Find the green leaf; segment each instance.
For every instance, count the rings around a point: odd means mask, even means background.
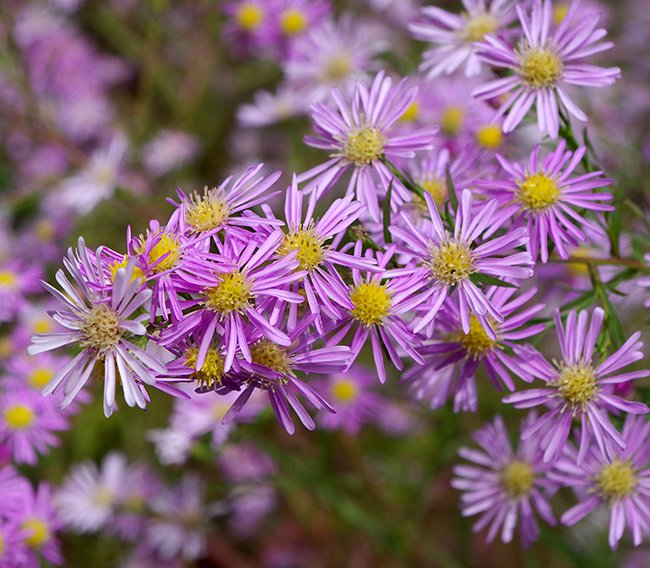
[[[517,288],[517,286],[499,279],[499,278],[489,275],[485,274],[475,273],[470,276],[470,280],[471,280],[476,284],[482,283],[481,284],[512,288]]]
[[[445,174],[446,176],[446,181],[449,199],[454,212],[458,210],[458,202],[456,190],[451,175],[449,166],[447,166]]]
[[[391,222],[391,202],[393,187],[393,180],[391,180],[386,193],[386,197],[383,206],[383,232],[384,240],[386,244],[392,243],[392,236],[389,229]]]

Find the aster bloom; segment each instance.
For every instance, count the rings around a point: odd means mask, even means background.
[[[0,566],[10,568],[21,566],[25,566],[28,560],[28,552],[27,547],[24,541],[24,534],[20,527],[14,523],[4,519],[0,519]]]
[[[234,0],[224,4],[223,10],[229,18],[224,30],[225,35],[233,41],[237,50],[244,53],[257,49],[265,49],[273,44],[274,38],[273,22],[269,8],[273,8],[273,3],[266,0]]]
[[[573,177],[571,175],[588,150],[582,145],[574,153],[566,149],[566,140],[561,140],[556,149],[540,160],[539,145],[535,147],[526,166],[510,161],[497,154],[497,158],[507,176],[500,175],[497,179],[476,181],[476,186],[485,190],[486,194],[499,201],[499,215],[513,221],[514,226],[525,225],[530,236],[527,249],[535,260],[540,256],[543,263],[547,262],[549,254],[548,247],[549,236],[563,260],[569,257],[569,249],[587,241],[587,237],[580,226],[584,226],[595,233],[603,234],[603,229],[583,216],[583,210],[600,211],[613,211],[614,207],[600,202],[612,201],[611,193],[594,192],[594,190],[610,185],[612,181],[603,177],[600,170]]]
[[[290,409],[291,407],[305,427],[311,430],[315,430],[315,423],[296,395],[302,395],[315,409],[335,412],[332,408],[314,389],[298,378],[298,374],[327,374],[341,371],[347,367],[350,356],[350,349],[346,346],[335,345],[331,342],[324,346],[316,347],[315,343],[320,340],[320,335],[315,334],[309,335],[304,334],[311,324],[310,318],[305,318],[301,324],[289,332],[290,342],[288,346],[279,344],[257,333],[249,333],[251,361],[240,361],[241,371],[239,376],[241,392],[222,421],[228,423],[237,417],[255,391],[265,392],[278,419],[287,432],[292,435],[296,430],[291,418]],[[232,389],[227,386],[216,392],[228,392]]]
[[[6,392],[0,395],[0,442],[6,443],[11,451],[15,462],[33,465],[37,463],[38,454],[47,454],[51,446],[56,446],[60,443],[55,433],[68,429],[68,422],[51,400],[43,399],[40,393],[24,387]]]
[[[161,177],[185,165],[195,157],[199,149],[199,143],[197,139],[190,134],[180,131],[167,129],[161,131],[149,142],[145,146],[142,150],[143,154],[143,163],[150,174],[157,177]]]
[[[239,107],[237,114],[238,122],[245,127],[263,127],[286,120],[295,116],[306,114],[309,105],[313,102],[312,95],[302,89],[296,88],[291,85],[281,85],[275,93],[264,91],[257,91],[253,96],[253,102]]]
[[[39,279],[42,275],[42,271],[38,266],[32,265],[28,265],[24,262],[16,259],[12,259],[7,262],[0,263],[0,323],[13,321],[18,316],[21,311],[26,309],[28,305],[26,294],[37,292],[39,291]]]
[[[389,169],[380,159],[385,156],[389,160],[415,157],[415,151],[431,149],[430,145],[437,129],[430,127],[415,129],[406,135],[393,132],[395,125],[416,97],[417,89],[404,80],[394,87],[391,78],[380,71],[369,88],[364,82],[357,83],[351,105],[338,89],[333,89],[331,95],[336,105],[336,111],[322,103],[312,105],[312,116],[317,136],[305,136],[305,144],[330,152],[332,159],[300,175],[298,181],[310,181],[304,188],[307,193],[315,191],[319,198],[348,170],[352,170],[346,194],[356,194],[358,200],[368,207],[369,216],[375,221],[380,220],[379,198],[392,186],[393,205],[396,206],[411,199],[409,192],[393,175]]]
[[[130,340],[134,336],[143,336],[147,331],[142,322],[148,318],[148,314],[134,315],[151,299],[151,291],[141,289],[141,279],[133,278],[135,263],[132,259],[126,267],[118,269],[110,285],[105,280],[108,270],[99,256],[91,257],[80,237],[76,253],[70,249],[64,263],[80,294],[62,270],[57,271],[56,278],[63,292],[44,282],[45,288],[64,305],[64,309],[55,311],[53,317],[66,331],[34,335],[28,353],[34,354],[77,343],[82,351],[56,374],[42,392],[47,395],[62,389],[65,395],[61,404],[63,409],[72,402],[96,368],[104,379],[104,413],[108,418],[116,408],[115,399],[116,378],[119,377],[127,405],[145,408],[147,397],[144,383],[174,393],[173,387],[158,380],[155,375],[165,373],[165,367]],[[97,287],[108,287],[107,293]]]
[[[437,206],[429,193],[424,194],[431,222],[416,227],[411,219],[403,213],[400,217],[401,225],[392,225],[389,230],[401,244],[400,251],[411,257],[417,263],[395,271],[395,274],[413,275],[427,280],[428,284],[419,296],[417,310],[424,313],[415,319],[413,329],[416,333],[429,327],[448,296],[453,290],[458,295],[460,318],[464,334],[470,333],[471,312],[475,315],[484,326],[490,337],[495,338],[490,321],[503,322],[503,316],[472,279],[483,274],[494,277],[519,280],[532,276],[530,255],[526,252],[514,252],[513,248],[526,244],[528,239],[524,228],[510,230],[505,235],[487,240],[477,246],[474,242],[485,234],[493,234],[503,223],[495,215],[497,202],[493,200],[484,205],[478,213],[473,211],[470,190],[464,190],[460,199],[452,236],[444,226]]]
[[[179,227],[181,233],[212,233],[226,228],[257,228],[261,224],[269,221],[251,214],[242,216],[241,213],[273,197],[277,192],[267,193],[282,173],[277,171],[269,176],[258,175],[264,164],[248,167],[239,177],[230,176],[215,188],[205,187],[202,194],[195,192],[189,196],[179,189],[178,194],[181,203],[170,202],[178,208],[172,215],[168,223],[168,228]]]
[[[574,525],[598,508],[604,505],[610,510],[609,543],[611,548],[616,549],[626,527],[630,527],[634,546],[639,546],[644,536],[650,534],[650,445],[648,441],[650,434],[650,424],[638,416],[628,415],[620,435],[625,443],[625,449],[610,445],[610,455],[602,453],[595,445],[591,446],[581,464],[577,464],[577,449],[570,443],[565,447],[563,455],[556,464],[551,476],[556,481],[574,489],[579,498],[580,502],[562,515],[561,522],[566,525]]]
[[[430,80],[442,74],[451,74],[464,64],[466,76],[478,75],[482,67],[481,62],[476,53],[476,44],[488,34],[503,34],[507,25],[512,19],[514,2],[510,0],[462,0],[464,11],[458,15],[433,6],[428,6],[421,9],[422,21],[410,24],[409,29],[415,38],[430,43],[435,46],[425,51],[420,69]]]
[[[311,194],[306,211],[303,218],[303,193],[298,189],[295,174],[293,180],[287,191],[284,211],[287,231],[278,249],[278,255],[286,255],[294,250],[299,264],[298,269],[305,272],[305,276],[291,285],[294,292],[303,291],[310,312],[313,316],[316,328],[323,332],[321,313],[330,319],[336,320],[341,318],[340,308],[352,310],[353,306],[348,298],[346,286],[336,268],[371,270],[375,260],[362,258],[337,250],[336,244],[349,226],[356,221],[365,208],[361,203],[354,201],[351,195],[335,200],[328,209],[318,220],[314,220],[314,211],[318,202],[315,192]],[[298,304],[290,304],[289,309],[289,327],[295,327],[298,317]]]
[[[279,299],[290,304],[303,302],[303,297],[286,289],[287,285],[302,278],[305,272],[296,270],[299,264],[294,252],[271,261],[282,241],[284,235],[277,229],[261,244],[252,238],[245,245],[236,243],[232,239],[226,242],[221,252],[226,262],[222,264],[208,263],[201,258],[187,260],[187,283],[179,287],[178,291],[193,294],[197,297],[187,302],[187,307],[200,307],[169,327],[158,343],[164,347],[172,345],[193,333],[200,333],[201,341],[196,361],[196,369],[201,370],[215,335],[223,339],[226,349],[224,368],[225,373],[231,369],[237,353],[241,353],[244,359],[250,362],[251,356],[245,331],[245,327],[250,323],[254,329],[259,330],[269,339],[285,346],[291,343],[289,337],[268,319],[264,309],[271,299]]]
[[[546,382],[546,387],[526,390],[505,397],[504,402],[513,404],[517,408],[526,409],[545,405],[549,410],[522,433],[524,440],[538,431],[542,432],[541,445],[545,449],[544,460],[548,462],[558,458],[569,436],[574,418],[580,420],[581,434],[577,462],[582,462],[590,444],[590,439],[594,438],[601,452],[609,456],[608,445],[625,449],[625,441],[610,422],[607,412],[611,410],[634,414],[645,414],[650,411],[645,404],[626,400],[612,392],[614,386],[650,375],[650,371],[645,370],[621,372],[623,368],[643,358],[639,332],[634,333],[617,351],[599,363],[594,363],[594,352],[605,314],[601,308],[595,308],[590,319],[587,311],[572,311],[567,315],[566,325],[562,324],[559,310],[554,311],[554,320],[562,353],[562,360],[553,366],[540,354],[527,353],[527,366],[533,377]]]
[[[418,399],[428,398],[433,409],[443,405],[449,396],[453,397],[455,411],[476,411],[478,402],[475,377],[479,368],[483,367],[491,381],[498,390],[505,388],[513,392],[516,388],[510,373],[526,381],[532,380],[521,358],[512,352],[517,342],[537,335],[546,328],[544,324],[527,325],[544,307],[544,303],[522,308],[538,292],[535,287],[515,297],[515,288],[491,287],[486,290],[486,297],[503,317],[503,322],[491,322],[496,338],[491,338],[484,329],[489,326],[472,313],[469,333],[463,332],[458,302],[449,302],[445,304],[435,325],[433,341],[423,346],[420,351],[425,360],[424,365],[413,367],[403,375],[404,380],[412,381]]]
[[[513,131],[534,104],[536,108],[539,129],[554,138],[558,136],[559,128],[560,106],[580,121],[587,121],[587,117],[569,95],[568,90],[571,86],[603,87],[613,84],[620,75],[620,68],[603,68],[582,63],[581,59],[614,47],[612,42],[599,42],[606,34],[605,29],[596,29],[601,14],[591,11],[581,14],[579,1],[573,2],[562,22],[552,31],[553,6],[551,0],[534,0],[530,18],[519,3],[516,8],[524,34],[515,49],[503,40],[493,35],[486,36],[484,41],[478,44],[478,53],[482,60],[497,68],[505,68],[514,71],[512,76],[494,80],[474,90],[473,94],[479,98],[490,99],[509,94],[497,112],[499,116],[508,113],[502,126],[505,133]]]
[[[330,0],[280,0],[278,8],[277,21],[281,36],[287,41],[293,42],[302,35],[309,32],[313,28],[316,23],[323,21],[329,18],[331,10],[331,5]]]
[[[522,543],[525,548],[539,537],[539,529],[535,513],[551,526],[555,521],[548,498],[557,486],[547,478],[550,466],[542,461],[539,437],[531,437],[520,442],[518,449],[514,452],[502,418],[498,415],[494,421],[474,433],[473,437],[481,450],[463,447],[459,451],[459,455],[473,464],[454,466],[453,487],[463,492],[461,499],[462,514],[466,516],[481,515],[473,528],[474,533],[489,527],[486,542],[492,542],[499,532],[503,542],[511,542],[515,527],[519,522]],[[522,429],[526,429],[536,418],[533,412],[522,424]]]
[[[398,348],[420,365],[424,361],[419,353],[420,339],[409,329],[404,317],[412,309],[414,296],[424,283],[421,278],[410,276],[397,276],[394,271],[385,270],[395,251],[392,246],[386,253],[377,255],[378,270],[362,272],[356,268],[352,270],[352,284],[348,290],[348,295],[353,307],[344,318],[327,328],[326,332],[336,332],[328,340],[328,344],[336,344],[346,336],[349,332],[353,332],[350,346],[352,355],[349,366],[355,361],[364,346],[370,338],[375,365],[380,382],[386,382],[386,373],[384,361],[384,349],[392,363],[399,371],[404,370]],[[362,242],[358,240],[355,246],[355,255],[361,257]],[[372,251],[366,251],[366,258],[372,258]]]

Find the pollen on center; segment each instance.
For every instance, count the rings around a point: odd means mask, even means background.
[[[535,212],[540,212],[546,210],[557,202],[560,196],[560,190],[556,182],[550,177],[544,173],[528,174],[525,179],[519,183],[519,187],[517,193],[517,197],[526,209]]]
[[[297,250],[297,258],[300,270],[312,270],[321,264],[325,255],[325,251],[322,244],[322,239],[318,237],[313,228],[301,229],[286,234],[283,241],[278,249],[278,253],[282,256],[286,255],[293,250]]]
[[[436,280],[449,285],[455,285],[466,279],[472,274],[476,272],[473,256],[469,247],[460,242],[453,240],[449,240],[437,246],[432,246],[430,266],[432,277]]]
[[[219,283],[215,286],[209,287],[203,290],[203,293],[206,298],[204,303],[207,307],[220,314],[227,315],[233,312],[242,310],[248,307],[253,297],[252,287],[245,275],[237,271],[219,275]]]
[[[344,145],[343,153],[348,160],[358,166],[368,165],[380,158],[383,154],[386,141],[385,137],[379,129],[371,127],[365,127],[349,132]]]
[[[351,291],[350,298],[354,306],[350,313],[356,319],[366,326],[378,325],[382,324],[389,311],[392,304],[391,296],[385,285],[374,282],[365,282],[355,286]]]

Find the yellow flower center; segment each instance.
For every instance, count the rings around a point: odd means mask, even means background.
[[[0,287],[13,288],[17,284],[18,280],[16,274],[12,272],[7,270],[2,270],[4,271],[0,271]]]
[[[228,219],[230,215],[230,209],[226,201],[220,197],[217,188],[209,189],[205,187],[202,196],[195,191],[190,197],[190,202],[186,203],[185,214],[185,221],[190,228],[196,232],[206,232],[211,230],[220,228]]]
[[[476,272],[472,255],[470,249],[465,245],[459,242],[453,240],[449,240],[440,244],[439,246],[432,246],[430,266],[432,277],[436,280],[449,285],[455,285],[466,279],[472,274]]]
[[[365,325],[369,327],[375,324],[382,325],[384,318],[388,315],[392,302],[391,296],[384,285],[374,282],[364,282],[351,289],[350,298],[355,307],[350,312],[353,317]]]
[[[153,264],[163,257],[166,257],[155,266],[154,272],[162,272],[174,268],[180,259],[180,242],[176,237],[166,234],[162,234],[155,245],[151,249],[148,256],[149,263]]]
[[[303,12],[294,8],[292,9],[288,9],[283,12],[280,19],[281,28],[284,34],[288,36],[294,36],[303,32],[307,26],[308,22],[307,18]]]
[[[452,105],[445,108],[442,112],[440,118],[440,122],[441,128],[445,134],[452,136],[457,134],[463,126],[465,114],[465,110],[461,107]]]
[[[35,233],[38,239],[46,242],[52,240],[55,236],[55,231],[53,223],[47,219],[40,219],[35,226]]]
[[[12,341],[10,337],[2,337],[0,340],[0,358],[6,358],[10,357],[13,353],[15,348]]]
[[[99,487],[94,493],[92,497],[92,501],[96,506],[103,507],[108,507],[112,505],[115,499],[115,495],[111,491],[104,487]]]
[[[555,86],[562,74],[563,70],[563,65],[559,57],[555,52],[548,49],[540,48],[533,48],[523,53],[521,58],[520,67],[520,72],[523,79],[531,88],[536,89],[545,88]]]
[[[517,196],[526,209],[536,212],[540,212],[545,210],[555,204],[558,200],[560,196],[560,190],[556,182],[544,173],[528,174],[524,181],[520,182]]]
[[[52,320],[48,318],[39,318],[33,322],[33,329],[35,333],[45,333],[49,332],[53,330]]]
[[[600,471],[595,479],[599,494],[610,500],[619,500],[633,493],[636,488],[638,481],[636,474],[631,464],[627,461],[622,461],[618,459],[614,459],[611,464],[604,466]]]
[[[241,311],[248,307],[253,296],[251,284],[249,283],[244,274],[237,272],[222,274],[218,275],[220,281],[216,286],[207,288],[202,291],[206,298],[204,305],[209,308],[218,313],[227,315],[235,311]]]
[[[79,329],[82,337],[81,346],[85,348],[89,347],[100,352],[105,352],[114,348],[119,341],[123,331],[119,327],[119,316],[105,304],[100,304],[91,309],[89,313],[85,317]]]
[[[416,120],[419,116],[420,112],[420,104],[414,100],[407,108],[403,114],[400,119],[403,122],[412,122]]]
[[[247,31],[253,31],[261,25],[264,19],[264,13],[262,9],[259,5],[252,3],[244,3],[239,8],[236,14],[236,21],[241,28]]]
[[[21,528],[30,534],[25,539],[25,543],[29,546],[37,549],[43,546],[50,538],[50,534],[48,525],[40,519],[33,517],[27,519],[21,524]]]
[[[510,497],[516,498],[525,496],[530,492],[535,480],[535,476],[534,471],[530,464],[526,462],[518,460],[513,460],[501,471],[501,480],[504,488]]]
[[[429,178],[421,181],[420,185],[432,196],[435,203],[441,205],[446,202],[448,195],[447,186],[445,181],[435,178]]]
[[[40,367],[32,370],[28,378],[28,381],[31,386],[37,389],[41,389],[47,385],[50,381],[54,375],[54,371],[48,367]]]
[[[556,380],[552,381],[550,384],[557,387],[558,393],[570,406],[574,407],[583,406],[592,400],[599,390],[595,373],[591,365],[577,364],[561,368]]]
[[[5,422],[10,429],[15,430],[23,430],[31,426],[35,419],[35,413],[29,406],[22,404],[16,404],[9,407],[4,411],[4,416]]]
[[[278,249],[278,253],[282,256],[286,255],[293,250],[297,250],[297,258],[300,270],[312,270],[320,265],[324,257],[325,251],[322,244],[322,240],[318,237],[312,227],[291,232],[285,236],[283,241]]]
[[[322,74],[325,81],[333,83],[337,83],[347,77],[351,73],[352,67],[352,61],[348,53],[341,52],[330,57],[326,64]]]
[[[210,348],[207,352],[204,363],[201,370],[193,372],[192,378],[198,387],[213,388],[216,384],[221,384],[224,373],[224,361],[220,354],[217,350]],[[189,347],[184,354],[186,358],[185,366],[195,369],[199,350],[195,347]]]
[[[490,338],[475,315],[470,315],[470,328],[469,333],[464,334],[462,330],[453,335],[452,339],[460,343],[472,359],[478,359],[492,350],[497,345],[497,341]]]
[[[5,541],[1,533],[0,536],[0,558],[5,552],[6,548]]]
[[[501,127],[495,124],[488,124],[481,127],[476,133],[476,141],[481,146],[488,149],[493,149],[499,147],[503,141],[503,137]]]
[[[359,390],[356,384],[352,380],[342,378],[335,380],[331,387],[331,391],[333,398],[342,403],[348,403],[353,401],[359,396]]]
[[[251,346],[250,351],[252,361],[257,364],[262,365],[285,375],[290,373],[292,368],[292,360],[285,349],[273,342],[267,339],[262,339]]]
[[[481,41],[485,35],[496,31],[498,27],[498,20],[493,15],[486,13],[481,13],[474,16],[465,15],[466,22],[464,32],[465,39],[469,42]]]
[[[553,8],[553,23],[557,26],[563,21],[567,14],[570,7],[570,3],[556,3]]]
[[[383,155],[384,147],[386,140],[384,136],[379,129],[370,127],[364,127],[349,133],[346,139],[343,152],[347,159],[358,166],[368,165]]]
[[[112,263],[110,267],[111,279],[114,281],[117,271],[121,268],[125,268],[128,263],[129,257],[125,255],[121,262],[116,261]],[[135,266],[132,273],[131,282],[133,282],[138,279],[144,280],[144,274],[142,270],[137,266]]]

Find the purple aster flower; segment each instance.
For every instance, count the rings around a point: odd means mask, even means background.
[[[544,324],[527,325],[530,320],[544,308],[544,303],[521,309],[537,292],[535,287],[513,298],[517,290],[513,288],[491,287],[486,292],[486,297],[503,316],[503,322],[491,322],[496,338],[491,338],[485,330],[489,326],[481,322],[479,317],[471,314],[469,334],[463,331],[458,302],[449,302],[445,304],[434,327],[434,339],[419,350],[426,360],[423,366],[415,366],[403,375],[404,380],[414,380],[413,387],[418,399],[428,398],[433,409],[443,405],[449,396],[453,396],[455,411],[477,411],[476,373],[482,366],[496,388],[501,391],[504,387],[511,391],[516,389],[510,373],[526,381],[532,380],[521,359],[511,351],[518,341],[535,336],[546,328]]]
[[[40,483],[35,493],[30,485],[23,498],[23,505],[20,516],[16,519],[23,532],[24,541],[30,552],[27,562],[23,566],[27,568],[38,568],[41,564],[38,557],[41,556],[50,563],[60,565],[64,562],[55,533],[61,528],[61,522],[55,510],[52,493],[49,485],[45,483]]]
[[[430,80],[442,74],[451,74],[464,64],[466,77],[480,74],[482,64],[476,53],[476,43],[484,39],[486,34],[502,34],[513,18],[513,0],[462,0],[464,11],[458,15],[434,6],[427,6],[421,9],[423,18],[421,22],[409,24],[409,29],[415,38],[430,43],[435,46],[425,51],[420,69]]]
[[[12,517],[21,510],[22,506],[23,495],[28,489],[29,481],[19,475],[11,465],[5,465],[0,468],[0,501],[3,504],[2,515]]]
[[[623,368],[643,358],[642,345],[639,332],[634,333],[621,348],[598,364],[594,363],[594,353],[605,314],[601,308],[595,308],[588,323],[589,316],[587,311],[571,311],[567,317],[566,326],[562,324],[559,310],[554,311],[554,318],[562,353],[562,360],[553,366],[540,354],[528,350],[520,354],[527,357],[527,367],[533,376],[546,382],[546,387],[526,390],[505,397],[503,402],[512,403],[517,408],[531,408],[542,405],[550,409],[522,433],[523,439],[542,431],[541,445],[545,449],[544,461],[552,461],[559,457],[568,438],[574,418],[580,420],[582,432],[579,444],[578,462],[582,462],[593,437],[602,453],[608,455],[608,443],[612,443],[621,448],[625,448],[625,441],[610,422],[607,412],[611,410],[635,414],[644,414],[650,411],[645,404],[625,400],[612,392],[614,385],[649,376],[650,371],[644,370],[621,372]]]
[[[307,33],[314,28],[316,24],[330,18],[332,6],[329,0],[280,0],[278,7],[277,22],[280,33],[284,41],[295,42],[297,38]]]
[[[435,128],[418,128],[405,135],[393,132],[395,126],[416,96],[417,88],[409,86],[408,81],[404,80],[394,87],[391,78],[380,72],[370,87],[364,82],[357,83],[351,104],[338,89],[332,89],[332,96],[338,110],[333,110],[322,102],[311,107],[317,135],[304,137],[308,145],[330,152],[333,158],[299,176],[298,181],[310,181],[305,188],[305,192],[315,191],[319,198],[347,171],[353,169],[348,185],[347,194],[356,194],[358,200],[368,207],[369,214],[374,221],[380,220],[379,199],[391,184],[394,207],[410,199],[410,193],[393,175],[389,169],[380,159],[384,156],[390,160],[415,157],[415,151],[431,149],[431,143],[436,132]]]
[[[386,267],[396,250],[392,247],[384,254],[378,253],[377,260],[378,268],[364,273],[356,268],[352,270],[352,284],[348,291],[349,298],[353,306],[341,320],[331,325],[326,331],[335,331],[334,335],[328,340],[328,344],[336,344],[353,330],[351,344],[352,357],[349,366],[355,361],[364,346],[370,338],[375,365],[380,382],[384,383],[387,377],[384,361],[384,350],[388,355],[389,359],[398,370],[404,370],[398,348],[419,364],[424,362],[418,351],[420,340],[409,328],[404,318],[406,313],[412,310],[414,297],[423,284],[422,278],[415,276],[398,276],[395,271],[387,271]],[[362,241],[357,241],[354,251],[356,256],[361,257]],[[368,250],[365,258],[372,258],[372,251]]]
[[[199,143],[196,137],[182,131],[166,129],[157,133],[155,137],[142,148],[144,166],[152,176],[161,177],[185,165],[195,157],[199,150]]]
[[[245,244],[239,244],[233,239],[227,240],[221,252],[225,260],[223,264],[207,262],[201,257],[187,259],[186,283],[178,286],[178,291],[194,294],[195,298],[186,302],[187,308],[197,306],[201,308],[190,313],[167,329],[159,344],[165,347],[176,343],[192,333],[201,335],[201,340],[196,360],[196,369],[201,370],[215,335],[222,338],[226,348],[224,367],[225,373],[231,369],[237,353],[241,353],[244,359],[250,362],[251,358],[245,328],[250,327],[260,331],[270,340],[287,347],[291,342],[289,337],[268,319],[264,309],[272,299],[292,303],[302,303],[303,297],[286,289],[287,285],[303,277],[305,272],[296,270],[299,264],[295,253],[273,259],[283,239],[283,233],[276,229],[261,244],[252,238]]]
[[[13,321],[19,313],[27,307],[28,303],[24,295],[39,291],[39,279],[42,274],[41,268],[34,266],[30,266],[19,260],[11,259],[7,262],[0,263],[0,323]]]
[[[319,334],[306,335],[305,333],[311,324],[311,318],[305,318],[299,326],[289,332],[290,341],[288,346],[275,343],[259,333],[248,333],[251,340],[250,349],[251,361],[241,361],[240,386],[237,390],[243,390],[224,418],[225,424],[235,419],[249,400],[252,394],[258,390],[266,392],[275,414],[282,425],[290,435],[296,431],[289,412],[291,407],[305,427],[311,430],[315,430],[315,423],[296,395],[300,395],[318,410],[334,411],[328,403],[313,389],[297,377],[298,372],[306,374],[327,374],[341,371],[347,367],[350,356],[350,348],[330,343],[322,347],[314,347],[315,343],[321,339]],[[217,392],[229,392],[232,388],[227,386],[220,389],[216,388]]]
[[[119,378],[127,405],[145,408],[148,399],[144,383],[174,394],[173,387],[158,380],[155,375],[166,372],[163,365],[131,341],[131,337],[145,335],[146,329],[142,322],[149,318],[147,313],[134,315],[150,301],[151,290],[141,290],[141,280],[133,277],[136,262],[130,260],[126,267],[117,270],[111,284],[106,282],[107,267],[102,262],[101,255],[94,256],[94,262],[80,237],[76,253],[70,249],[64,263],[73,280],[80,290],[80,295],[62,270],[57,271],[56,278],[63,291],[58,290],[47,283],[43,283],[47,290],[64,305],[64,309],[55,311],[53,317],[66,331],[34,335],[28,353],[34,354],[77,343],[81,348],[81,352],[57,372],[43,391],[46,396],[62,388],[65,395],[61,407],[68,406],[90,378],[95,368],[104,381],[104,413],[108,418],[116,408],[115,397],[116,379]]]
[[[642,542],[643,536],[650,534],[650,442],[650,424],[638,416],[627,416],[621,436],[625,444],[625,449],[610,444],[608,454],[603,453],[596,445],[591,445],[582,462],[578,463],[578,450],[570,443],[564,447],[564,454],[555,465],[555,469],[551,474],[552,479],[574,489],[579,496],[580,502],[562,515],[561,522],[566,525],[574,525],[602,505],[606,505],[610,512],[609,542],[611,549],[616,549],[626,527],[631,529],[634,546],[639,546]]]
[[[503,420],[498,416],[494,421],[474,433],[473,438],[482,449],[478,450],[464,447],[459,450],[459,455],[473,464],[455,466],[452,486],[463,492],[461,499],[463,516],[481,515],[473,528],[474,532],[478,532],[489,526],[486,542],[492,542],[500,530],[502,542],[512,541],[515,526],[519,523],[522,543],[525,548],[539,537],[539,530],[535,512],[549,525],[555,525],[555,520],[548,499],[550,493],[554,492],[555,484],[546,477],[551,466],[542,462],[539,437],[531,437],[521,442],[517,450],[513,451]],[[522,429],[529,427],[537,417],[532,412],[522,424]]]
[[[520,3],[516,7],[524,35],[516,49],[494,35],[487,35],[484,41],[477,45],[479,56],[487,63],[498,68],[512,69],[514,75],[494,80],[474,90],[473,94],[484,99],[491,99],[510,93],[498,111],[499,116],[508,113],[502,126],[505,133],[514,130],[535,103],[536,110],[539,129],[556,139],[559,131],[560,106],[581,121],[586,121],[587,117],[568,94],[568,89],[573,85],[593,87],[601,87],[613,84],[620,75],[620,68],[603,68],[581,63],[584,58],[611,48],[614,44],[610,42],[597,43],[606,35],[605,29],[596,29],[601,15],[595,12],[580,13],[580,2],[575,1],[558,27],[552,30],[553,7],[551,0],[534,0],[529,19]]]
[[[306,302],[317,329],[322,332],[322,314],[333,321],[341,318],[340,308],[349,310],[353,308],[347,294],[347,287],[336,268],[372,270],[375,260],[362,258],[336,250],[338,243],[348,227],[356,220],[365,208],[361,203],[354,201],[352,194],[334,201],[329,208],[318,220],[314,220],[314,211],[318,202],[315,192],[311,194],[308,205],[303,218],[303,193],[298,190],[295,174],[292,184],[287,190],[284,213],[285,213],[287,231],[277,251],[282,256],[294,251],[299,264],[298,269],[305,272],[305,276],[291,285],[292,290],[297,293],[304,292]],[[292,303],[289,307],[289,328],[297,325],[299,305]]]
[[[476,246],[474,242],[484,235],[492,235],[500,226],[502,221],[495,216],[497,202],[493,200],[484,205],[479,212],[472,211],[472,198],[469,190],[464,190],[460,200],[452,236],[444,226],[437,207],[429,192],[424,194],[431,222],[417,226],[404,212],[399,216],[403,226],[392,225],[390,231],[401,244],[400,251],[412,258],[416,263],[393,272],[399,274],[417,275],[428,282],[417,303],[417,310],[425,313],[415,319],[413,328],[415,332],[428,328],[450,293],[455,290],[458,296],[462,329],[466,334],[470,332],[470,314],[474,313],[491,337],[495,338],[490,321],[503,322],[503,316],[472,279],[484,274],[493,277],[519,280],[532,276],[530,255],[526,252],[514,252],[513,248],[526,244],[528,239],[525,228],[510,230],[505,235],[487,240]]]
[[[11,451],[15,462],[33,465],[37,463],[38,454],[46,454],[52,446],[60,444],[55,432],[66,430],[68,426],[67,421],[53,401],[43,398],[40,393],[24,387],[0,394],[0,442],[6,443]]]
[[[10,520],[0,519],[0,566],[8,568],[28,566],[28,551],[25,542],[25,537],[24,532],[20,527]]]
[[[224,3],[223,10],[230,19],[224,27],[224,36],[235,45],[238,52],[245,53],[269,48],[274,40],[273,20],[270,8],[274,8],[273,3],[268,0],[234,0]]]
[[[575,247],[587,241],[587,237],[579,225],[586,226],[592,231],[603,234],[603,230],[596,224],[583,217],[582,210],[611,211],[615,207],[598,202],[612,201],[612,194],[593,191],[611,184],[611,180],[602,177],[602,171],[595,171],[574,177],[570,177],[588,150],[583,145],[574,152],[566,150],[566,140],[561,140],[556,150],[547,154],[542,161],[539,157],[539,145],[534,148],[527,166],[511,162],[497,154],[497,159],[507,174],[494,180],[482,180],[475,183],[477,187],[485,189],[486,194],[499,201],[499,214],[505,219],[512,219],[515,226],[526,225],[530,236],[527,248],[534,260],[540,256],[543,263],[548,261],[548,242],[549,236],[562,259],[569,258],[567,247]]]

